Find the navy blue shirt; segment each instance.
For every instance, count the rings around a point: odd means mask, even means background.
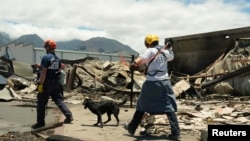
[[[55,76],[57,76],[56,74],[61,67],[61,60],[54,54],[56,53],[48,53],[48,54],[43,56],[41,62],[41,66],[47,68],[46,79],[46,80],[51,79],[59,79]]]

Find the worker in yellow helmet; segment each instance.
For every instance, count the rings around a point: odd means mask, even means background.
[[[174,140],[178,140],[180,137],[180,130],[178,120],[176,114],[177,108],[176,99],[173,91],[168,72],[168,61],[174,60],[174,54],[172,48],[173,41],[171,40],[168,41],[165,46],[159,46],[159,36],[152,34],[148,34],[145,38],[144,42],[147,49],[144,53],[140,54],[130,66],[131,71],[138,68],[139,65],[146,64],[147,66],[145,72],[146,80],[143,84],[136,106],[136,110],[130,122],[124,124],[124,128],[128,131],[130,135],[134,135],[135,132],[142,119],[145,112],[152,114],[166,114],[168,118],[171,130],[171,134],[167,135],[167,139]]]

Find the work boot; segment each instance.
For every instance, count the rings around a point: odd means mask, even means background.
[[[65,123],[71,123],[73,121],[73,117],[72,116],[70,117],[65,119],[64,122]]]
[[[180,135],[178,134],[169,134],[167,137],[168,140],[179,141],[180,141]]]
[[[45,126],[45,124],[35,123],[37,124],[32,125],[31,128],[34,129],[40,128]]]
[[[132,130],[130,124],[127,122],[125,122],[124,125],[124,129],[126,129],[131,136],[133,136],[135,132],[135,130]]]

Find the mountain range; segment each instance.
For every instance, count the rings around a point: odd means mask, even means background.
[[[56,41],[57,43],[57,49],[64,50],[78,51],[89,52],[102,53],[119,54],[126,55],[139,54],[129,46],[121,43],[113,39],[110,39],[102,37],[95,37],[85,41],[79,39],[75,39],[68,41]],[[5,32],[0,32],[0,46],[3,46],[9,44],[7,43],[15,42],[16,44],[23,43],[24,45],[33,43],[35,48],[43,48],[44,40],[39,35],[35,34],[31,34],[23,35],[18,38],[14,39],[11,39],[8,34],[4,33]]]

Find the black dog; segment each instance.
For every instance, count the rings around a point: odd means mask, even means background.
[[[100,123],[102,129],[104,123],[105,124],[108,123],[110,120],[111,122],[111,114],[113,114],[117,121],[117,127],[119,124],[119,120],[118,116],[120,111],[119,105],[113,101],[111,100],[106,100],[98,102],[95,102],[90,99],[85,99],[82,104],[83,106],[84,104],[84,109],[88,108],[91,112],[97,115],[97,123],[94,124],[94,126],[96,126]],[[102,121],[102,114],[105,114],[106,112],[108,117],[107,121],[103,122]]]

